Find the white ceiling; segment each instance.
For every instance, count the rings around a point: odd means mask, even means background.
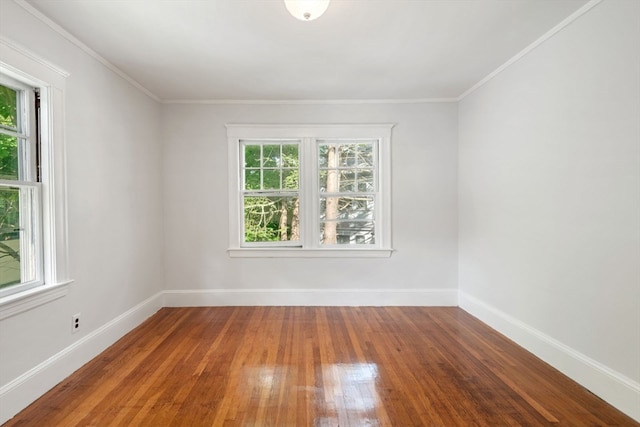
[[[160,99],[169,100],[332,100],[456,98],[585,4],[588,0],[332,0],[327,12],[316,21],[302,22],[290,16],[281,0],[28,0],[32,5]]]

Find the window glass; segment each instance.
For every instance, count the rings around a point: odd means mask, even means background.
[[[35,95],[31,88],[21,88],[17,82],[15,88],[2,84],[0,88],[0,295],[15,285],[39,283],[41,274],[40,255],[39,251],[41,240],[39,225],[40,188],[37,184],[33,167],[36,163],[36,137],[30,128],[35,122]],[[33,100],[33,105],[26,102]],[[28,108],[20,108],[21,105]]]
[[[374,215],[376,203],[375,165],[374,148],[377,141],[328,141],[320,140],[318,144],[318,174],[319,190],[325,196],[321,197],[319,217],[321,222],[320,245],[334,245],[375,244],[375,228]]]
[[[18,137],[0,133],[0,179],[9,180],[19,180],[18,149]]]
[[[19,188],[0,187],[0,289],[21,282],[20,259],[20,193]]]
[[[18,98],[18,91],[3,85],[0,85],[0,126],[12,130],[17,131],[18,127],[18,118],[17,114]]]
[[[12,179],[17,180],[19,175],[18,160],[18,139],[16,135],[18,128],[18,116],[17,112],[18,98],[18,91],[0,84],[0,129],[4,130],[0,135],[0,179]]]
[[[375,230],[374,223],[370,222],[349,222],[351,221],[341,222],[330,221],[321,223],[320,233],[322,237],[321,244],[354,245],[371,245],[375,244]]]
[[[299,221],[300,209],[298,188],[299,182],[299,149],[297,143],[269,141],[242,141],[244,178],[243,191],[243,213],[244,243],[282,242],[297,242],[300,237]]]
[[[284,196],[244,196],[244,234],[245,242],[264,242],[287,241],[299,241],[299,198],[292,196],[288,197]]]

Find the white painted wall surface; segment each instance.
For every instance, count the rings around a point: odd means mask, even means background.
[[[629,387],[630,400],[624,405],[636,418],[640,417],[640,399],[637,386],[640,379],[640,1],[606,0],[461,101],[459,105],[459,213],[459,285],[462,296],[471,296],[479,306],[510,321],[494,324],[506,330],[517,324],[542,335],[558,349],[587,357],[590,365],[601,367]],[[583,384],[591,382],[592,371],[582,374]],[[556,366],[565,364],[553,355]],[[571,370],[572,361],[563,366]]]
[[[456,305],[457,267],[457,107],[451,103],[430,104],[288,105],[169,105],[163,106],[162,125],[164,148],[165,234],[165,271],[167,288],[177,292],[167,296],[168,304],[185,305],[233,303],[271,304],[331,303],[338,304],[433,303],[440,297],[448,298],[448,305]],[[233,259],[228,256],[228,192],[226,123],[396,123],[392,137],[392,224],[394,253],[391,258],[373,259]],[[367,299],[377,291],[410,290],[406,294],[398,295],[392,292]],[[253,299],[247,289],[261,290],[260,296]],[[187,290],[202,291],[190,296],[180,292]],[[339,294],[344,289],[355,290],[355,294]]]
[[[75,281],[68,295],[51,303],[0,321],[0,423],[138,323],[141,315],[163,305],[162,289],[167,305],[360,303],[455,304],[458,285],[466,305],[485,309],[526,334],[538,334],[567,355],[579,354],[636,388],[640,377],[640,58],[640,2],[607,0],[460,102],[436,104],[287,105],[159,105],[11,1],[0,1],[0,33],[71,73],[66,86],[66,127],[71,275]],[[393,256],[388,259],[230,259],[227,254],[228,237],[226,123],[395,123],[392,142]],[[82,330],[71,336],[71,314],[82,312]]]
[[[0,34],[72,74],[67,80],[65,97],[70,275],[75,280],[66,296],[51,303],[0,321],[0,424],[22,402],[29,402],[84,363],[105,345],[110,345],[118,338],[117,334],[95,336],[91,345],[82,347],[69,357],[61,357],[61,352],[69,349],[142,302],[163,290],[162,255],[161,151],[159,147],[159,105],[90,56],[75,46],[11,1],[2,1],[0,5]],[[39,367],[46,371],[34,381],[12,387],[6,385]],[[80,332],[71,335],[71,315],[82,312]],[[46,365],[53,358],[60,358],[59,363]]]

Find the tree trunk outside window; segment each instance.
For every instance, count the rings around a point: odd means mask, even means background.
[[[326,221],[324,225],[323,242],[325,244],[337,244],[337,224],[336,220],[338,216],[338,197],[327,197],[326,201],[325,216]],[[337,170],[340,152],[339,148],[336,146],[330,146],[328,149],[328,154],[327,187],[326,189],[327,193],[335,193],[339,191],[339,182],[340,178],[338,168]]]

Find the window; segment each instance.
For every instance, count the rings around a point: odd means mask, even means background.
[[[300,257],[329,256],[357,256],[368,257],[389,256],[391,252],[390,229],[390,139],[392,125],[310,125],[306,126],[264,125],[228,125],[230,188],[230,256],[296,256]]]
[[[241,140],[240,146],[243,155],[242,168],[242,205],[244,233],[243,244],[264,244],[268,246],[298,246],[300,242],[299,217],[299,141],[271,141]]]
[[[0,39],[0,152],[0,320],[31,309],[66,295],[71,281],[68,276],[67,218],[64,125],[64,88],[69,74],[43,58],[4,38]]]
[[[38,97],[37,90],[4,76],[0,76],[0,295],[11,293],[38,285],[42,283],[42,236],[40,228],[41,220],[40,212],[41,188],[39,183],[38,162],[38,127],[36,118]]]

